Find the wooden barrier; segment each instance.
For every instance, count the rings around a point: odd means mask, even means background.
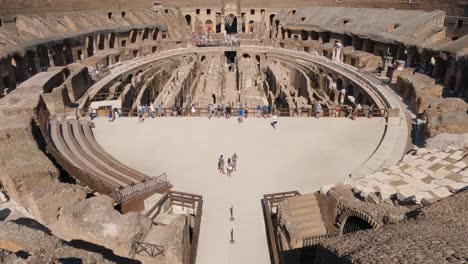
[[[268,194],[264,195],[263,203],[264,207],[264,217],[266,222],[267,234],[269,242],[269,246],[271,258],[273,264],[280,264],[280,250],[279,244],[277,238],[279,237],[277,234],[277,223],[272,221],[272,215],[277,212],[277,206],[279,202],[283,201],[288,198],[300,195],[299,191],[290,191],[288,192],[284,192]]]

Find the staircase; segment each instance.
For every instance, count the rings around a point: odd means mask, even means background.
[[[300,248],[303,247],[303,241],[308,238],[318,236],[326,235],[327,231],[325,227],[315,194],[309,194],[305,195],[300,195],[289,198],[282,202],[278,206],[279,212],[280,226],[286,230],[289,234],[288,244],[290,249]]]
[[[237,87],[236,72],[230,72],[227,68],[225,71],[225,88],[223,92],[225,105],[226,103],[232,102],[236,103],[238,101],[237,94]]]

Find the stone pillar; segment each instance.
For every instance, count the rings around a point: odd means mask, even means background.
[[[344,87],[343,90],[342,88],[340,92],[339,90],[339,103],[340,105],[344,104],[345,99],[346,95],[346,90]]]
[[[50,67],[54,67],[55,65],[54,59],[53,57],[54,53],[52,50],[52,53],[50,48],[47,49],[48,53],[48,56]]]
[[[335,40],[335,45],[334,43],[333,50],[332,61],[336,62],[340,62],[341,60],[341,52],[342,44],[337,40]]]

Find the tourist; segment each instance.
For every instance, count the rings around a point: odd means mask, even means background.
[[[96,116],[96,110],[92,108],[89,108],[88,113],[91,120],[93,120]]]
[[[146,109],[147,111],[146,106],[142,106],[141,108],[141,112],[144,119],[144,117],[146,113]]]
[[[113,111],[112,106],[109,110],[108,114],[108,118],[109,118],[108,122],[110,122],[114,121],[115,117],[113,114]]]
[[[368,118],[372,118],[373,116],[374,104],[373,104],[369,107]]]
[[[354,107],[352,111],[351,119],[354,120],[356,120],[358,113],[358,107]]]
[[[268,106],[267,105],[263,105],[263,116],[265,119],[268,115],[267,116],[268,110]]]
[[[357,114],[361,114],[362,112],[362,106],[363,105],[359,104],[357,106]]]
[[[218,168],[220,173],[225,174],[224,169],[224,164],[225,162],[222,154],[219,158],[218,163]]]
[[[118,109],[116,108],[113,109],[113,113],[114,117],[113,115],[113,120],[117,119],[115,118],[120,118],[120,113]]]
[[[161,117],[162,115],[162,107],[161,103],[159,104],[158,105],[157,109],[158,113],[158,117]]]
[[[226,113],[226,118],[229,119],[231,115],[231,106],[228,104],[226,107],[225,112],[226,110],[225,115]]]
[[[272,118],[271,126],[275,129],[276,129],[276,126],[278,122],[278,118],[276,114],[274,114]]]
[[[207,113],[208,119],[211,119],[212,115],[211,114],[211,104],[208,104],[207,107]]]
[[[236,153],[234,153],[231,158],[232,160],[232,167],[234,171],[236,171],[237,159],[238,157]]]
[[[318,119],[319,118],[321,114],[322,108],[320,103],[317,103],[315,107],[315,117]]]
[[[335,111],[335,117],[339,117],[340,115],[341,108],[340,105],[337,105]]]
[[[239,110],[238,116],[239,114],[238,120],[239,124],[243,123],[244,110],[245,109],[241,108]]]
[[[227,176],[231,177],[231,175],[233,170],[232,163],[230,158],[228,158],[227,172]]]
[[[144,108],[142,108],[142,110],[138,112],[138,116],[139,118],[138,123],[143,123],[145,118],[144,115]]]
[[[218,118],[221,116],[223,109],[221,105],[219,103],[217,109],[217,113],[216,113]]]
[[[150,116],[153,118],[155,118],[155,109],[153,103],[151,103],[150,106]]]
[[[196,110],[193,104],[191,106],[191,116],[195,116]]]
[[[257,117],[259,117],[261,116],[261,107],[260,103],[258,103],[256,108],[257,112],[256,111]]]

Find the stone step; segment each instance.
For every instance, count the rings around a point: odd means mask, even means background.
[[[327,234],[326,233],[326,230],[324,226],[323,225],[321,226],[315,226],[308,228],[302,230],[301,233],[300,232],[302,238],[306,238],[314,236],[323,235]]]
[[[290,215],[293,217],[300,217],[308,215],[320,215],[320,208],[316,207],[305,207],[303,208],[295,208],[291,210],[290,211]]]

